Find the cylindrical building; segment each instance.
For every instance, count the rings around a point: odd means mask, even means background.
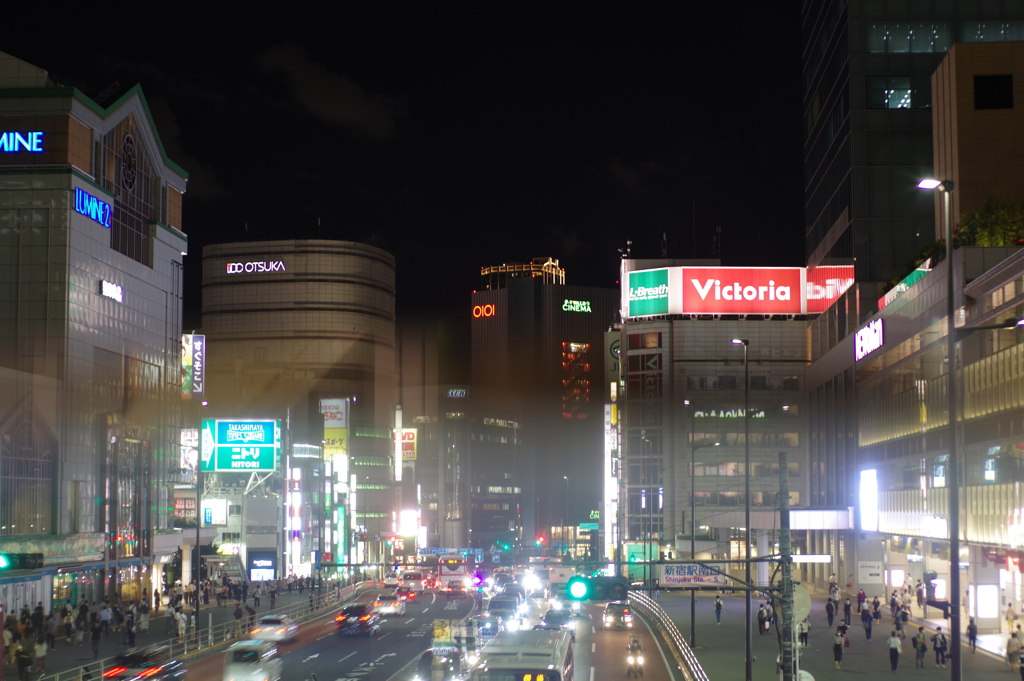
[[[322,529],[316,526],[323,513],[308,514],[314,525],[299,528],[309,550],[345,551],[353,532],[369,554],[376,554],[373,541],[391,531],[393,448],[391,432],[394,409],[395,325],[395,259],[390,253],[366,244],[328,240],[291,240],[217,244],[203,248],[203,328],[207,341],[207,406],[202,418],[286,418],[285,456],[290,443],[320,444],[324,436],[320,400],[348,400],[348,441],[343,444],[348,460],[338,459],[332,470],[341,486],[333,489],[340,506],[334,515],[344,519],[344,527]],[[357,475],[355,516],[349,514],[350,497],[336,494]],[[303,491],[314,491],[306,480],[302,484]]]

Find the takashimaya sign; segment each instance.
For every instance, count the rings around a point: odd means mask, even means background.
[[[202,471],[277,471],[281,445],[281,432],[280,423],[275,420],[250,420],[246,421],[224,420],[204,420],[201,436]]]
[[[590,301],[580,301],[565,299],[562,306],[562,311],[585,312],[589,313],[592,312]]]
[[[875,319],[870,322],[864,327],[857,331],[855,335],[855,360],[858,361],[882,347],[884,343],[883,322],[881,319]]]
[[[287,271],[285,265],[282,261],[255,261],[251,262],[226,263],[226,274],[248,273],[281,272]]]

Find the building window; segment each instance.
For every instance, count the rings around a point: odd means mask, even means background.
[[[950,22],[928,22],[881,22],[867,24],[865,32],[867,43],[866,48],[868,53],[947,53],[952,45],[952,26]]]
[[[628,335],[628,349],[633,350],[649,348],[661,348],[661,332],[649,332],[651,333],[631,334]]]
[[[867,76],[866,81],[866,108],[871,109],[922,109],[931,107],[931,85],[929,76],[890,75],[888,76]]]
[[[160,181],[154,172],[144,145],[139,142],[141,138],[134,116],[129,115],[103,137],[104,156],[102,186],[114,194],[114,208],[111,223],[111,248],[124,255],[152,268],[151,222],[159,219]]]
[[[562,405],[562,418],[583,420],[587,418],[587,410],[590,399],[590,373],[591,367],[589,354],[591,345],[587,343],[562,342],[562,384],[563,388]]]
[[[242,516],[242,506],[240,505],[231,504],[229,507],[229,516]]]
[[[959,22],[959,42],[971,43],[988,42],[1019,41],[1024,40],[1024,20],[968,20]]]
[[[241,542],[241,533],[235,532],[222,532],[222,543],[237,543]]]
[[[974,75],[974,110],[1013,109],[1013,88],[1012,75]]]

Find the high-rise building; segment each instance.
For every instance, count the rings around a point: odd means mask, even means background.
[[[472,317],[472,384],[477,413],[515,421],[518,427],[514,486],[523,488],[522,530],[528,543],[538,535],[559,551],[568,550],[585,556],[591,544],[581,545],[574,528],[596,520],[602,506],[603,410],[604,350],[604,332],[618,320],[619,297],[618,290],[562,284],[564,273],[556,260],[540,258],[529,264],[482,268],[482,287],[495,286],[474,292],[468,312]]]
[[[805,0],[802,11],[803,53],[805,197],[805,235],[807,266],[855,265],[857,281],[888,282],[905,267],[915,254],[935,241],[934,198],[916,188],[918,180],[933,174],[931,75],[954,43],[1002,42],[1024,39],[1024,7],[1012,2],[937,2]]]
[[[91,599],[131,600],[160,587],[160,564],[196,535],[171,532],[171,488],[179,478],[181,377],[182,261],[188,247],[181,220],[187,173],[167,157],[139,85],[104,107],[75,88],[54,82],[45,71],[0,52],[0,415],[0,553],[43,553],[45,572],[3,579],[0,600],[9,608]]]

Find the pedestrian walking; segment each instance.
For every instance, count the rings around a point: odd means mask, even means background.
[[[234,611],[233,610],[233,615],[235,622],[236,636],[242,636],[242,625],[243,611],[241,607],[241,603],[238,602]]]
[[[34,647],[35,665],[34,670],[41,673],[46,672],[46,655],[48,651],[48,645],[44,637],[39,637],[36,642]]]
[[[139,621],[138,628],[139,632],[148,632],[149,630],[150,607],[148,601],[143,601],[139,610]]]
[[[917,633],[913,639],[913,643],[915,651],[915,668],[919,667],[924,669],[924,661],[927,650],[927,639],[923,627],[919,627],[918,635]]]
[[[757,612],[757,616],[758,626],[759,635],[763,635],[765,631],[766,627],[767,612],[764,603],[759,608]]]
[[[1006,659],[1007,663],[1012,669],[1016,670],[1020,664],[1021,642],[1016,633],[1012,633],[1009,638],[1006,645]]]
[[[849,626],[852,621],[851,615],[852,611],[852,606],[851,602],[849,598],[847,598],[843,606],[844,616],[845,623]]]
[[[861,613],[867,598],[865,593],[863,589],[860,589],[857,596],[857,614]]]
[[[896,631],[893,631],[887,642],[889,653],[891,669],[894,673],[897,669],[900,655],[902,655],[902,642]]]
[[[129,613],[125,621],[125,636],[127,645],[131,648],[135,647],[136,635],[136,624],[134,616],[130,613]]]
[[[936,634],[931,637],[935,654],[936,664],[936,668],[945,668],[946,656],[946,652],[948,648],[948,641],[945,635],[941,630],[941,627],[936,627]]]
[[[978,629],[974,618],[971,616],[967,630],[968,641],[972,651],[972,654],[976,652],[976,648]]]
[[[159,589],[154,589],[153,596],[153,609],[155,613],[159,614],[161,603],[161,597]]]
[[[798,636],[798,641],[799,645],[805,648],[808,646],[809,633],[810,629],[810,624],[807,618],[797,623],[796,628]]]
[[[18,671],[19,681],[29,681],[30,668],[32,663],[32,659],[27,649],[19,643],[16,648],[14,656]]]
[[[177,625],[174,610],[170,607],[166,608],[165,623],[165,633],[169,635],[176,635],[177,631],[176,630]]]
[[[276,589],[272,587],[270,593],[270,601],[272,609],[276,608],[277,593]]]
[[[262,590],[260,586],[257,586],[253,592],[254,606],[259,609],[260,606],[260,602],[262,594]]]
[[[1010,634],[1014,631],[1014,622],[1017,618],[1013,608],[1013,604],[1009,604],[1006,611],[1005,618],[1007,625],[1007,629]]]
[[[179,640],[184,641],[186,633],[188,621],[187,616],[181,608],[178,608],[175,615]]]
[[[74,620],[69,610],[64,616],[63,621],[63,625],[67,643],[71,644],[74,631]]]
[[[826,612],[829,626],[832,626],[836,611],[835,605],[830,597],[826,604]]]
[[[848,639],[838,629],[832,639],[834,659],[836,669],[841,669],[841,664],[844,652],[844,648],[848,646]]]
[[[721,618],[724,605],[722,600],[720,596],[716,595],[714,606],[717,623],[719,626],[721,623]]]
[[[248,625],[250,629],[254,627],[255,623],[256,613],[255,609],[251,606],[247,604],[245,608],[246,612],[248,616]]]
[[[92,650],[94,654],[94,659],[98,658],[100,644],[103,634],[103,629],[99,619],[94,619],[91,624],[90,635]]]
[[[870,641],[871,640],[873,624],[873,618],[870,612],[866,609],[861,612],[862,627],[864,628],[866,636],[866,640]]]

